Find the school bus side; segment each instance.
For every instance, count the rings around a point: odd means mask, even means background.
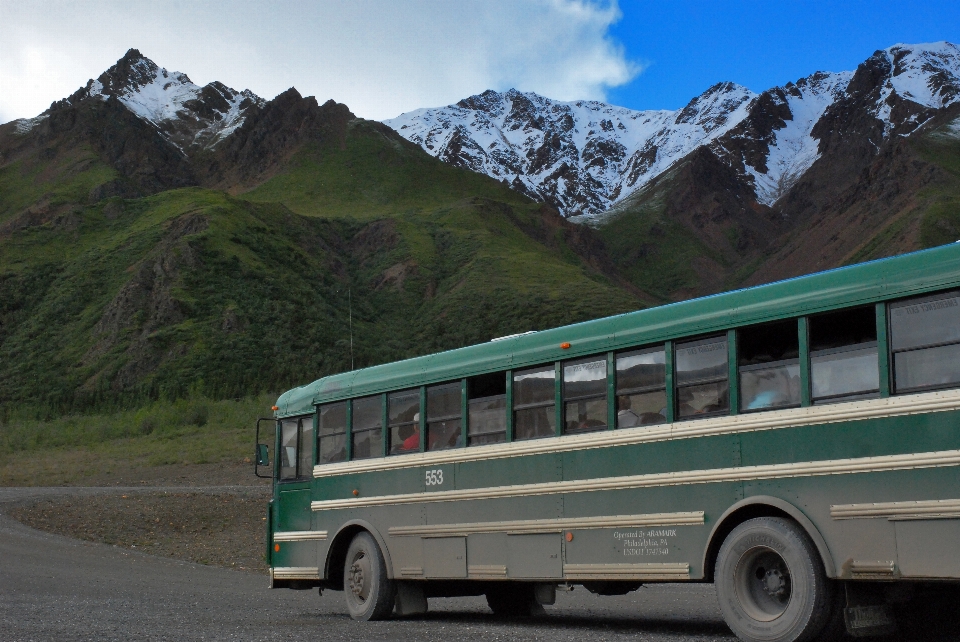
[[[948,247],[789,281],[327,378],[281,397],[277,448],[292,475],[278,483],[272,511],[270,549],[273,585],[345,587],[348,554],[359,533],[369,533],[384,559],[384,574],[400,588],[399,610],[421,608],[425,596],[487,593],[522,602],[530,597],[509,587],[519,579],[544,603],[557,583],[578,583],[602,594],[620,594],[648,581],[715,581],[718,567],[738,555],[758,568],[756,613],[781,614],[786,576],[762,554],[764,537],[779,538],[816,562],[809,578],[791,576],[791,582],[824,588],[812,611],[832,612],[838,599],[826,578],[850,581],[960,579],[960,551],[950,543],[960,539],[960,397],[956,380],[908,382],[912,349],[890,330],[892,311],[925,305],[936,313],[960,283],[960,250]],[[479,435],[471,445],[470,381],[491,374],[504,378],[504,438]],[[512,397],[538,365],[555,372],[553,402],[527,404],[554,429],[542,439],[517,440],[532,424]],[[461,383],[460,441],[431,441],[430,390]],[[662,351],[663,387],[618,388],[620,362]],[[565,367],[602,362],[606,371],[602,411],[599,397],[570,395],[579,379],[565,379]],[[380,426],[354,434],[354,406],[380,396]],[[419,417],[391,417],[390,393],[417,390]],[[873,354],[874,388],[830,381],[810,369],[859,376]],[[417,451],[388,457],[402,433],[391,429],[415,424],[422,435]],[[829,325],[858,328],[868,316],[875,335],[829,340]],[[868,596],[859,602],[874,609],[863,627],[883,627],[882,599]],[[960,336],[921,348],[945,363]],[[343,431],[325,429],[324,412],[343,403]],[[764,337],[779,346],[781,360],[760,355]],[[662,393],[666,403],[659,421],[651,400]],[[438,426],[451,435],[455,421],[448,412]],[[806,627],[823,627],[827,616],[812,616]],[[796,358],[789,345],[790,322],[795,329]],[[730,625],[746,640],[751,631],[735,622]],[[774,392],[755,382],[783,381]],[[726,360],[708,363],[709,352],[724,354]],[[950,368],[939,365],[935,375],[955,376]],[[379,443],[355,441],[379,433]],[[739,553],[735,543],[755,541]]]

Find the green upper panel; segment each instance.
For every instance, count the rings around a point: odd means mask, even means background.
[[[960,285],[960,243],[832,270],[764,285],[590,321],[330,376],[285,393],[278,400],[278,416],[309,412],[316,403],[383,392],[400,388],[451,380],[482,373],[523,367],[584,355],[702,334],[773,320],[811,314],[832,309],[876,302]],[[561,349],[561,343],[570,343],[569,349]]]

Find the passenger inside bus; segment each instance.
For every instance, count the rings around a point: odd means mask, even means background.
[[[414,423],[409,425],[402,426],[399,430],[399,436],[403,441],[399,450],[404,452],[418,450],[420,441],[419,420],[419,413],[416,413],[413,418]]]
[[[783,367],[776,367],[753,372],[750,377],[743,376],[742,381],[744,389],[744,409],[753,410],[789,405],[793,405],[799,401],[799,376],[796,381],[791,381],[789,368]]]

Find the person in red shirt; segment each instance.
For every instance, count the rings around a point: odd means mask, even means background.
[[[406,451],[415,450],[419,450],[420,441],[419,420],[419,413],[416,413],[413,418],[414,424],[412,433],[404,439],[401,450]]]

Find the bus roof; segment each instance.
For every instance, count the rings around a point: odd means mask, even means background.
[[[277,402],[277,417],[311,412],[315,404],[421,385],[454,380],[479,374],[521,368],[673,339],[697,336],[726,329],[906,296],[960,285],[960,244],[953,244],[738,290],[703,297],[517,336],[329,376],[284,393]],[[561,349],[561,343],[570,343],[569,349]]]

